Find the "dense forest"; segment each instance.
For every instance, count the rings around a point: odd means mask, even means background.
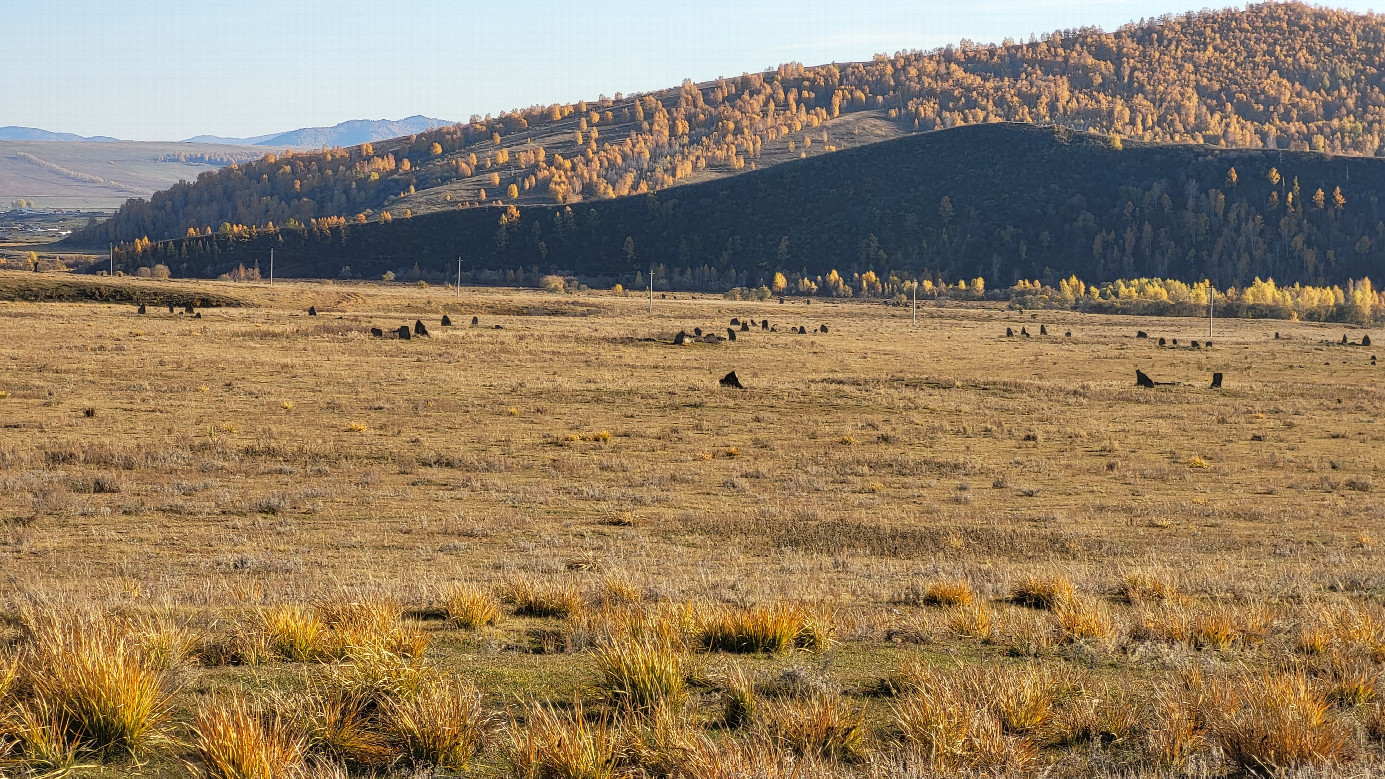
[[[176,275],[213,276],[265,264],[274,248],[279,275],[443,281],[453,279],[460,256],[469,281],[534,284],[545,274],[573,275],[591,285],[643,285],[654,266],[656,288],[716,291],[775,284],[776,273],[784,277],[787,291],[827,295],[886,294],[891,276],[947,283],[980,276],[996,287],[1031,278],[1053,286],[1070,275],[1095,281],[1149,276],[1243,286],[1270,276],[1282,284],[1345,284],[1385,268],[1385,160],[1313,153],[1149,144],[1032,125],[990,124],[907,137],[659,193],[576,205],[483,207],[361,224],[321,219],[300,227],[254,228],[156,243],[139,240],[116,251],[117,264],[128,272],[163,265]],[[878,281],[860,287],[865,274]]]
[[[941,50],[880,56],[869,62],[805,67],[797,65],[632,97],[619,95],[566,105],[536,106],[375,145],[278,155],[213,172],[144,200],[132,200],[111,220],[79,232],[72,242],[86,245],[220,233],[242,234],[256,227],[376,222],[485,205],[565,204],[584,214],[590,202],[660,191],[677,184],[735,175],[904,134],[1003,121],[1058,125],[1142,141],[1377,156],[1385,133],[1385,18],[1290,4],[1267,4],[1143,20],[1111,32],[1090,29],[1068,30],[1023,42],[977,45],[968,41]],[[1157,231],[1153,238],[1136,235],[1137,249],[1117,251],[1118,261],[1156,254],[1158,218],[1141,218]],[[1281,247],[1274,259],[1287,263],[1289,252]],[[1117,242],[1124,243],[1124,225],[1116,224]],[[805,198],[827,182],[812,182]],[[1307,273],[1315,276],[1322,252]],[[1222,182],[1200,179],[1204,189]],[[1181,203],[1184,192],[1167,192]]]

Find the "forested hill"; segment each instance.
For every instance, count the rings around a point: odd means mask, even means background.
[[[655,194],[568,206],[474,208],[358,225],[320,223],[313,228],[242,232],[127,247],[116,258],[127,271],[162,263],[178,275],[216,276],[238,265],[264,267],[270,248],[276,249],[278,275],[379,278],[384,272],[435,281],[451,278],[460,255],[475,280],[535,283],[542,274],[562,271],[602,283],[635,281],[635,270],[661,264],[660,286],[715,291],[769,283],[776,271],[834,293],[832,272],[888,275],[891,271],[946,280],[984,276],[993,286],[1024,278],[1108,279],[1150,276],[1243,285],[1257,276],[1292,282],[1344,283],[1385,268],[1384,160],[1298,152],[1145,144],[1031,125],[991,124],[913,136]]]
[[[1054,124],[1137,140],[1378,155],[1385,132],[1385,72],[1385,17],[1320,9],[1300,4],[1271,4],[1145,20],[1109,33],[1094,29],[1069,30],[1026,42],[958,46],[930,52],[906,52],[861,63],[807,67],[791,63],[775,70],[633,97],[619,95],[566,105],[536,106],[388,142],[278,157],[203,175],[195,182],[128,204],[112,220],[76,234],[74,242],[104,246],[108,240],[158,239],[247,227],[309,223],[313,218],[367,221],[493,203],[524,205],[589,203],[762,168],[917,132],[998,121]]]

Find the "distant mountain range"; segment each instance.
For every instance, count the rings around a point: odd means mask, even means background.
[[[273,147],[295,147],[350,146],[416,134],[455,123],[445,120],[417,115],[398,120],[352,120],[329,127],[304,128],[283,133],[247,138],[230,138],[207,135],[186,139],[190,142]]]
[[[15,126],[0,127],[0,141],[53,141],[76,142],[114,142],[119,139],[105,136],[84,137],[68,133],[57,133],[35,128]]]
[[[416,115],[398,120],[352,120],[329,127],[313,127],[248,138],[234,138],[206,135],[186,139],[186,143],[234,145],[246,146],[319,148],[323,146],[350,146],[411,135],[454,124],[450,121]],[[120,139],[105,136],[87,137],[69,133],[58,133],[36,128],[13,126],[0,127],[0,141],[116,142]]]

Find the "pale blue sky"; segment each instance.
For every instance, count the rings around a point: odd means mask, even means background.
[[[57,131],[145,140],[176,140],[195,135],[250,136],[362,118],[397,118],[417,113],[454,120],[525,106],[650,90],[798,61],[808,64],[865,59],[876,53],[931,48],[967,38],[983,42],[1087,25],[1112,29],[1130,20],[1204,7],[1205,0],[990,0],[956,1],[734,0],[670,3],[653,0],[613,0],[601,3],[416,0],[398,5],[347,0],[241,0],[0,0],[0,125],[32,126]],[[1383,0],[1355,0],[1334,5],[1367,11]]]

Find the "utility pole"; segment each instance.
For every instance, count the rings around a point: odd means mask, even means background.
[[[913,323],[916,327],[917,321],[917,296],[918,282],[916,281],[912,285],[913,301]]]
[[[1210,281],[1208,281],[1209,303],[1209,321],[1208,338],[1211,339],[1213,335],[1214,305],[1215,305],[1215,288]]]
[[[654,270],[653,266],[650,266],[649,273],[649,312],[653,314],[654,298]]]
[[[462,281],[462,258],[460,255],[458,258],[457,285],[456,292],[456,296],[459,300]]]
[[[274,251],[272,248],[270,251],[269,283],[270,287],[273,285],[274,275]]]
[[[108,247],[110,264],[110,276],[115,277],[114,252],[113,243],[108,243]]]

